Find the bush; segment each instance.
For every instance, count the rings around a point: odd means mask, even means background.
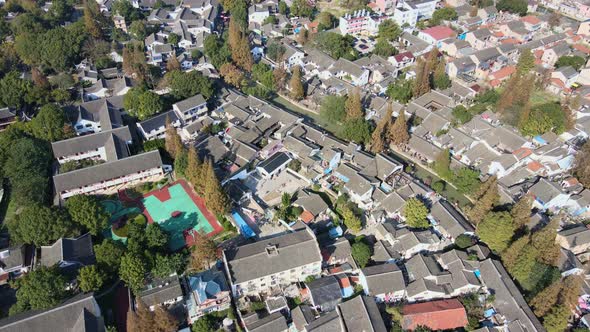
[[[112,232],[117,236],[123,238],[127,238],[128,236],[129,228],[128,223],[124,223],[126,224],[119,228],[112,227]]]
[[[473,245],[474,243],[473,239],[469,236],[465,234],[460,234],[455,240],[455,245],[460,248],[463,249],[467,248]]]
[[[444,181],[440,180],[441,181],[437,181],[432,184],[432,189],[436,192],[440,194],[441,193],[445,190],[446,184]]]

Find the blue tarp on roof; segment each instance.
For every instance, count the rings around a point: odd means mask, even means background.
[[[343,235],[343,231],[341,227],[339,226],[332,228],[329,231],[329,236],[332,238],[337,238]]]
[[[540,144],[547,144],[547,142],[539,135],[538,135],[534,137],[533,140]]]
[[[241,216],[238,212],[234,211],[233,213],[232,211],[232,216],[234,219],[239,228],[241,234],[246,238],[256,237],[255,236],[257,235],[255,233]]]
[[[489,309],[485,311],[484,312],[484,317],[488,318],[494,315],[495,314],[495,310],[492,308]]]

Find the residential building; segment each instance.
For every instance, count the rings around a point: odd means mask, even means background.
[[[17,120],[16,112],[13,111],[8,108],[1,108],[0,111],[0,132],[4,130],[11,124],[16,122]]]
[[[444,26],[437,26],[428,28],[419,32],[418,37],[426,42],[439,48],[441,45],[441,41],[455,36],[455,32],[451,28]]]
[[[5,332],[40,331],[76,331],[85,332],[104,331],[105,327],[100,308],[92,293],[83,294],[81,293],[59,305],[49,309],[43,310],[31,310],[0,320],[0,331]]]
[[[260,293],[274,287],[288,285],[294,282],[303,281],[309,276],[317,276],[321,273],[322,257],[315,235],[308,227],[283,235],[230,249],[224,251],[223,258],[229,278],[232,292],[235,296]]]
[[[194,275],[190,275],[186,277],[187,288],[189,293],[185,301],[185,305],[187,309],[189,323],[192,324],[197,320],[203,316],[210,313],[225,310],[231,307],[231,293],[224,276],[223,272],[216,269],[212,269]]]
[[[30,249],[25,245],[14,245],[10,246],[7,242],[7,246],[3,246],[0,250],[0,285],[6,284],[12,279],[20,276],[24,273],[27,273],[33,265],[34,250]]]
[[[204,115],[208,111],[207,106],[207,102],[205,98],[200,94],[194,96],[173,104],[173,109],[176,113],[178,118],[184,122],[189,123],[195,120],[200,116]]]
[[[406,286],[402,272],[397,266],[396,264],[383,264],[367,267],[361,270],[359,276],[359,282],[363,287],[365,295],[374,297],[377,302],[395,302],[404,298]]]
[[[60,238],[53,244],[49,246],[41,246],[39,261],[41,265],[49,267],[56,265],[63,270],[77,270],[84,266],[90,265],[95,263],[95,257],[93,249],[92,238],[89,232],[77,238]]]
[[[450,299],[446,300],[441,300],[412,304],[404,305],[402,311],[402,316],[401,327],[405,330],[413,330],[419,326],[426,327],[433,330],[445,330],[460,329],[464,327],[468,324],[467,315],[466,311],[462,304],[456,299]]]
[[[423,20],[431,18],[436,8],[438,1],[436,0],[418,0],[410,1],[401,0],[397,2],[393,18],[400,26],[407,24],[413,28],[419,20]]]
[[[306,284],[312,307],[323,312],[328,312],[334,310],[338,304],[342,301],[342,294],[338,278],[334,276],[328,276],[316,279]]]
[[[568,250],[577,255],[586,252],[590,247],[590,229],[582,225],[579,225],[574,227],[559,231],[557,234],[556,241],[562,248]]]
[[[183,293],[179,278],[176,274],[175,274],[165,278],[159,278],[150,280],[146,286],[139,292],[138,296],[151,311],[155,310],[157,306],[164,306],[166,307],[174,305],[183,301]]]

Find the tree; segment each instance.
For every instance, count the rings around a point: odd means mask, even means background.
[[[296,100],[300,100],[304,98],[305,94],[304,88],[301,79],[301,69],[299,66],[295,66],[292,70],[292,74],[289,85],[291,90],[290,94],[292,98]]]
[[[400,79],[402,80],[397,80],[393,83],[392,83],[387,87],[386,94],[391,98],[401,103],[406,104],[412,99],[413,95],[413,87],[416,83],[412,80],[408,80]]]
[[[449,88],[451,85],[451,81],[446,72],[445,62],[439,61],[433,74],[433,84],[436,89],[444,90],[445,89]]]
[[[146,62],[146,58],[144,53],[143,44],[135,42],[127,43],[123,49],[123,70],[126,74],[131,76],[140,81],[146,80],[148,73],[148,66]]]
[[[558,13],[558,12],[554,12],[549,16],[548,23],[550,28],[553,28],[559,25],[560,25],[561,19],[561,14]]]
[[[342,215],[344,224],[352,233],[359,233],[362,227],[362,222],[361,220],[356,214],[349,206],[344,206],[341,211]]]
[[[216,324],[215,320],[211,314],[206,314],[200,318],[192,325],[191,330],[193,332],[212,332],[216,331]]]
[[[184,148],[180,136],[168,117],[166,119],[165,142],[165,148],[169,155],[176,159]]]
[[[393,108],[391,104],[388,104],[388,106],[386,114],[378,123],[372,134],[371,141],[371,151],[374,153],[378,153],[382,152],[385,148],[386,143],[385,142],[385,137],[389,128],[392,118]]]
[[[359,266],[360,268],[364,268],[370,260],[372,254],[371,249],[364,241],[357,241],[351,245],[351,253],[353,258]]]
[[[111,239],[104,239],[100,244],[94,245],[94,251],[97,263],[100,269],[109,273],[113,274],[118,272],[120,260],[123,255],[125,251],[124,245],[119,242],[115,241]]]
[[[178,327],[179,323],[173,315],[168,312],[168,310],[160,305],[157,305],[154,314],[154,319],[155,327],[156,331],[161,332],[176,331]]]
[[[473,117],[473,115],[465,106],[461,105],[457,105],[452,111],[452,114],[454,118],[454,120],[460,124],[464,124],[470,121]]]
[[[347,121],[360,119],[363,118],[363,112],[359,88],[354,88],[351,94],[349,94],[345,104],[346,116]]]
[[[286,51],[286,50],[285,46],[276,42],[270,42],[267,48],[266,54],[269,58],[275,62],[279,62],[283,57]]]
[[[311,17],[313,13],[314,9],[309,3],[308,1],[304,0],[294,0],[291,5],[290,9],[290,13],[294,16],[305,17]]]
[[[181,271],[185,264],[183,254],[162,255],[158,253],[155,258],[151,274],[156,277],[163,278],[167,277],[174,273]]]
[[[216,260],[218,257],[217,247],[214,241],[203,233],[199,232],[193,232],[192,235],[194,239],[194,245],[191,250],[190,267],[195,270],[198,271],[204,270],[209,268],[212,261]]]
[[[0,88],[3,92],[0,98],[2,105],[19,109],[25,105],[28,98],[33,89],[32,82],[21,79],[19,73],[15,71],[12,71],[4,76],[0,81]]]
[[[144,280],[146,272],[146,266],[142,258],[134,254],[130,253],[127,253],[121,257],[120,261],[119,274],[121,279],[133,292],[135,295],[144,285]]]
[[[147,225],[145,231],[145,235],[146,243],[148,248],[153,250],[162,249],[165,247],[168,242],[168,235],[161,227],[158,223],[151,223]]]
[[[320,109],[320,115],[323,119],[327,121],[336,123],[341,122],[345,119],[346,115],[345,105],[346,101],[346,97],[342,96],[328,95],[323,98]]]
[[[560,255],[560,245],[556,243],[557,229],[559,226],[561,217],[554,217],[549,224],[531,234],[531,244],[539,254],[538,261],[546,265],[557,266]]]
[[[308,41],[309,37],[309,33],[307,29],[301,28],[300,29],[296,39],[299,44],[301,45],[305,45]]]
[[[426,228],[430,227],[430,223],[427,218],[428,214],[428,209],[423,202],[416,198],[411,198],[406,201],[404,206],[403,215],[405,219],[406,224],[410,227],[415,228]]]
[[[165,79],[168,86],[171,90],[171,95],[178,100],[188,98],[200,94],[206,99],[209,99],[214,93],[213,83],[199,71],[181,72],[183,71],[173,71],[166,74]]]
[[[169,72],[177,70],[181,70],[181,65],[176,56],[171,56],[167,61],[166,66],[166,70]]]
[[[571,56],[560,56],[555,64],[556,69],[557,68],[570,66],[572,67],[577,71],[585,65],[586,61],[583,57],[575,55]]]
[[[38,114],[30,123],[31,131],[35,137],[52,142],[71,137],[70,132],[65,129],[69,126],[69,122],[64,111],[56,105],[52,104],[48,104],[43,106],[42,106]]]
[[[561,332],[566,329],[568,324],[568,320],[572,313],[570,309],[563,305],[562,305],[552,308],[549,314],[545,316],[543,321],[543,325],[548,332]]]
[[[264,63],[257,63],[252,67],[252,71],[251,75],[253,79],[259,82],[267,88],[272,91],[277,91],[274,82],[274,78],[273,69],[268,65]]]
[[[176,156],[174,162],[174,170],[176,175],[181,177],[185,176],[185,172],[188,166],[188,158],[187,149],[183,146],[177,151],[179,151]]]
[[[41,310],[50,308],[57,305],[63,301],[67,296],[66,286],[67,280],[59,271],[59,267],[55,266],[51,267],[39,266],[38,268],[25,274],[20,278],[11,283],[11,287],[16,289],[16,303],[10,309],[10,315],[29,310]]]
[[[322,31],[331,29],[333,27],[334,21],[335,19],[333,14],[327,11],[321,11],[317,17],[318,27],[318,31]]]
[[[535,64],[535,59],[530,49],[526,48],[524,48],[521,52],[519,59],[517,63],[517,74],[522,76],[527,74],[534,68]]]
[[[525,16],[528,10],[528,4],[526,0],[499,0],[496,4],[496,8],[500,11],[505,11],[522,16]]]
[[[278,7],[279,13],[283,15],[287,15],[288,11],[288,6],[285,1],[281,0],[282,1],[279,1]]]
[[[146,23],[144,21],[136,20],[131,23],[129,27],[129,32],[136,40],[143,41],[147,36],[148,32],[146,27]]]
[[[107,227],[110,216],[108,212],[104,208],[96,196],[80,195],[76,195],[66,201],[66,208],[72,219],[76,223],[86,228],[91,234],[96,236]]]
[[[95,265],[89,265],[83,267],[79,270],[78,279],[80,289],[84,292],[88,292],[97,291],[101,288],[104,283],[106,279],[106,274],[102,271]]]
[[[378,30],[378,34],[379,38],[382,38],[387,41],[396,41],[403,31],[395,21],[391,19],[386,19],[380,23]]]
[[[474,245],[474,241],[472,237],[468,235],[464,234],[460,234],[455,240],[455,244],[458,248],[463,249],[470,247],[473,245]]]
[[[139,118],[141,120],[148,118],[157,113],[161,112],[163,109],[163,103],[159,95],[143,87],[135,87],[130,89],[128,93],[124,97],[124,108],[132,115]],[[176,69],[180,68],[178,61],[174,57],[167,63],[169,65],[175,61],[178,66]],[[169,66],[168,69],[169,71],[173,70]]]
[[[135,312],[130,308],[127,315],[127,331],[130,332],[157,331],[156,325],[155,316],[147,307],[145,303],[138,297],[135,301],[136,305]]]
[[[100,39],[103,37],[102,29],[104,18],[101,13],[97,2],[89,0],[84,1],[84,23],[87,31],[93,38]]]
[[[213,167],[213,163],[210,158],[206,164],[204,173],[205,185],[204,196],[207,207],[209,209],[214,213],[218,215],[223,215],[228,211],[230,203],[226,193],[224,192],[220,182],[216,175]]]
[[[204,45],[204,51],[205,55],[209,58],[211,63],[217,68],[221,68],[222,65],[231,61],[231,53],[227,44],[223,42],[224,41],[215,34],[211,34],[205,38],[203,45]]]
[[[448,180],[452,178],[453,174],[450,168],[451,160],[450,151],[448,148],[439,152],[435,161],[434,160],[433,169],[437,175],[443,179]]]
[[[236,87],[241,87],[244,80],[244,75],[242,71],[232,63],[226,63],[221,66],[220,70],[220,74],[223,78],[225,82]]]
[[[478,225],[477,230],[477,234],[483,242],[487,244],[493,251],[500,253],[507,248],[514,234],[515,230],[512,218],[508,212],[489,212],[486,216]]]
[[[356,119],[348,120],[347,119],[345,123],[340,134],[345,139],[357,143],[369,143],[371,136],[371,127],[370,123],[361,117]]]
[[[356,60],[357,54],[353,47],[354,42],[354,38],[350,35],[344,36],[334,32],[329,31],[325,31],[318,34],[315,38],[315,46],[320,50],[327,53],[327,54],[336,59],[342,57],[348,60]]]
[[[453,183],[459,192],[463,194],[472,193],[477,189],[480,184],[479,178],[480,172],[467,167],[461,167],[457,172],[453,174]]]
[[[526,194],[512,207],[511,212],[512,217],[516,228],[521,228],[526,226],[530,221],[531,212],[533,200],[531,194]]]
[[[435,26],[441,24],[442,21],[453,21],[457,19],[458,15],[455,9],[450,7],[444,7],[434,11],[432,17],[429,22],[430,26]]]
[[[388,57],[397,54],[397,51],[395,47],[389,43],[386,39],[382,38],[378,38],[373,51],[374,54],[384,57]]]
[[[187,168],[185,174],[188,181],[192,184],[195,189],[199,194],[203,194],[204,188],[203,174],[204,166],[198,155],[194,146],[190,146],[188,152],[188,161]]]
[[[62,237],[72,236],[76,233],[76,229],[66,213],[62,210],[58,208],[52,208],[36,204],[31,204],[23,207],[21,212],[12,219],[8,221],[8,228],[12,237],[17,241],[22,243],[33,244],[36,246],[40,246],[53,244],[56,240]]]
[[[494,175],[481,185],[479,190],[475,197],[476,201],[473,207],[467,211],[467,214],[473,223],[477,226],[484,218],[492,208],[499,198],[498,192],[497,179]]]
[[[410,137],[408,131],[407,123],[405,117],[405,112],[403,109],[399,111],[399,114],[394,123],[389,128],[388,136],[391,144],[398,146],[408,143]]]

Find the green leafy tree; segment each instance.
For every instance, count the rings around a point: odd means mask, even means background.
[[[101,13],[97,2],[93,1],[84,1],[84,23],[86,31],[94,38],[99,39],[103,38],[104,17]]]
[[[557,61],[555,64],[555,67],[558,68],[562,67],[569,66],[573,67],[576,71],[583,67],[585,65],[586,61],[583,57],[575,55],[571,56],[561,56]]]
[[[128,29],[129,33],[137,40],[142,41],[147,37],[148,32],[145,21],[136,20],[138,21],[133,21],[130,25]]]
[[[473,207],[467,211],[467,214],[473,223],[477,225],[480,223],[496,203],[499,198],[497,182],[497,178],[494,176],[490,178],[480,186],[478,191],[475,196],[476,200]]]
[[[231,53],[226,43],[220,38],[216,34],[211,34],[205,38],[204,43],[204,52],[214,66],[219,69],[222,65],[231,61]]]
[[[526,0],[499,0],[496,4],[496,8],[500,11],[505,11],[522,16],[525,16],[528,10],[528,4]]]
[[[178,71],[173,71],[168,73],[167,73],[165,78],[171,91],[172,96],[177,99],[185,99],[194,96],[201,93],[205,99],[209,99],[214,93],[213,83],[199,71],[184,72]]]
[[[48,309],[59,304],[67,297],[68,293],[66,290],[66,278],[60,274],[58,266],[50,267],[40,266],[34,270],[15,280],[10,286],[16,289],[16,295],[17,301],[10,309],[10,315],[29,310],[39,310]]]
[[[449,77],[446,72],[445,63],[445,62],[440,61],[437,65],[432,77],[433,84],[436,89],[443,90],[449,88],[451,85],[451,81]]]
[[[528,194],[520,198],[520,200],[512,207],[511,212],[516,227],[521,228],[527,225],[530,221],[533,200],[532,195]]]
[[[413,90],[414,80],[408,80],[400,79],[402,80],[397,80],[389,85],[387,88],[386,93],[389,97],[401,103],[406,104],[412,99],[413,95]]]
[[[52,142],[71,137],[71,133],[72,131],[65,113],[61,108],[53,104],[47,104],[42,107],[35,118],[30,123],[31,131],[35,137]]]
[[[459,105],[452,109],[452,114],[455,120],[456,121],[460,124],[464,124],[468,122],[473,118],[473,114],[464,106],[463,105]]]
[[[426,228],[430,227],[430,223],[427,218],[428,214],[428,209],[423,202],[416,198],[409,198],[405,203],[403,214],[406,223],[409,227],[416,228]]]
[[[156,254],[154,265],[151,271],[152,275],[157,277],[164,278],[174,273],[181,272],[185,264],[184,258],[181,254],[177,254],[167,255]]]
[[[313,14],[314,8],[310,5],[308,1],[304,0],[294,0],[291,5],[290,9],[290,13],[294,16],[305,17],[311,17]]]
[[[14,70],[3,77],[0,81],[0,88],[3,92],[1,96],[0,95],[0,100],[4,106],[14,107],[18,109],[22,108],[26,103],[26,101],[33,90],[33,86],[31,82],[21,79],[19,73]]]
[[[345,119],[346,115],[345,107],[346,97],[342,96],[329,95],[323,98],[320,109],[320,116],[327,121],[336,123],[341,122]]]
[[[479,178],[480,172],[467,167],[463,167],[453,174],[453,183],[457,188],[460,193],[466,194],[471,193],[477,190],[480,184]]]
[[[351,245],[351,251],[353,258],[360,268],[364,268],[369,262],[372,254],[371,249],[364,241],[357,241]]]
[[[124,107],[127,112],[133,116],[137,117],[140,120],[145,120],[162,111],[164,107],[163,103],[159,95],[151,91],[140,88],[134,88],[136,87],[130,89],[124,97]]]
[[[493,251],[500,253],[506,249],[510,243],[515,231],[515,229],[512,217],[508,212],[490,212],[477,227],[477,234],[483,242],[487,244]]]
[[[470,247],[474,244],[474,241],[472,237],[468,235],[464,234],[460,234],[455,240],[455,245],[461,249],[464,249]]]
[[[66,208],[74,222],[89,230],[91,234],[96,236],[107,227],[110,215],[104,208],[97,197],[85,195],[76,195],[66,201]]]
[[[442,21],[453,21],[457,19],[458,15],[455,9],[451,7],[445,7],[438,9],[433,13],[432,17],[429,22],[431,26],[435,26],[441,24]]]
[[[230,206],[230,201],[223,189],[219,180],[214,170],[213,163],[210,158],[206,164],[204,175],[205,181],[205,185],[204,196],[207,207],[209,209],[214,213],[218,215],[225,214],[228,210]]]
[[[281,0],[282,1],[279,1],[278,7],[279,13],[283,15],[287,15],[289,8],[285,1]]]
[[[131,253],[127,253],[120,258],[120,264],[119,273],[120,277],[131,290],[136,294],[144,285],[144,279],[147,271],[146,269],[146,265],[141,257]]]
[[[108,272],[111,274],[118,273],[121,258],[125,252],[125,247],[122,243],[115,241],[111,239],[105,239],[99,244],[94,245],[94,251],[97,263],[101,270]]]
[[[85,292],[89,292],[98,291],[103,285],[107,278],[106,274],[102,271],[95,265],[83,266],[79,271],[78,280],[80,289]]]
[[[449,180],[452,178],[453,174],[450,168],[451,161],[450,150],[448,149],[443,149],[438,155],[433,165],[433,169],[442,179]]]
[[[268,46],[267,47],[266,56],[272,60],[276,62],[280,61],[284,55],[286,51],[286,50],[285,46],[276,42],[270,42]]]
[[[361,220],[357,215],[350,207],[346,206],[341,210],[344,223],[345,226],[353,233],[357,233],[361,230],[362,226],[362,222]]]
[[[544,317],[543,325],[548,332],[561,332],[567,329],[568,321],[569,318],[572,314],[570,309],[563,305],[559,305],[561,306],[554,307],[548,315]]]
[[[332,57],[336,59],[342,57],[349,60],[355,60],[357,56],[357,52],[353,48],[354,39],[351,35],[343,36],[334,32],[329,31],[325,31],[318,34],[315,39],[315,46],[319,49],[325,52]]]
[[[403,31],[395,21],[390,19],[387,19],[380,23],[378,30],[378,34],[379,38],[382,38],[387,41],[395,41],[400,36]]]
[[[168,235],[162,228],[158,223],[152,223],[147,226],[145,231],[146,243],[149,248],[153,250],[156,249],[163,249],[168,242]]]
[[[384,57],[388,57],[397,54],[397,51],[395,47],[389,43],[386,39],[382,38],[378,38],[373,51],[374,54]]]
[[[347,120],[344,125],[341,132],[341,136],[346,139],[352,141],[356,143],[366,143],[370,142],[371,136],[371,127],[370,123],[363,118],[359,118],[351,120]]]
[[[75,227],[67,215],[63,210],[56,208],[52,208],[36,204],[31,204],[24,207],[21,212],[8,222],[8,226],[11,236],[17,241],[22,243],[33,244],[36,246],[50,245],[58,239],[62,237],[72,236],[77,233]]]
[[[193,332],[212,332],[216,331],[216,321],[214,317],[210,314],[206,314],[200,318],[192,325],[191,330]]]

